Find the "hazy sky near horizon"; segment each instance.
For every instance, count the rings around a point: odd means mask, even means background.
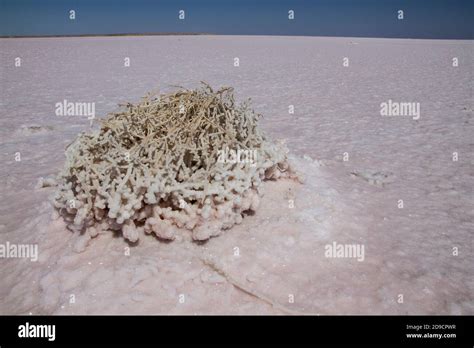
[[[473,39],[474,7],[474,0],[173,0],[118,0],[0,0],[0,36],[66,35],[136,33],[201,33],[247,35],[294,35],[419,38],[459,39]],[[178,10],[185,10],[186,20],[178,20]],[[404,11],[404,20],[398,20],[396,12],[400,9]],[[295,20],[288,20],[288,10],[295,10]],[[76,20],[70,20],[68,14],[71,9],[76,11]]]

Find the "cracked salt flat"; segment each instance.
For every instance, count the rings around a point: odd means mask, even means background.
[[[474,314],[473,229],[473,156],[472,41],[369,39],[289,37],[241,37],[200,36],[192,37],[1,39],[1,162],[0,242],[39,243],[39,261],[0,259],[0,312],[44,314],[155,313],[207,313],[432,314]],[[136,100],[158,86],[165,92],[174,84],[196,87],[201,79],[215,86],[234,85],[238,99],[252,97],[254,107],[264,115],[262,126],[274,139],[287,138],[294,162],[307,176],[304,186],[289,182],[267,183],[262,205],[255,216],[247,216],[242,224],[201,246],[182,240],[165,245],[150,236],[133,247],[110,235],[100,235],[82,254],[73,252],[75,237],[59,222],[51,222],[51,209],[47,200],[53,188],[35,189],[39,177],[53,176],[63,164],[64,148],[80,132],[88,129],[88,120],[54,116],[54,104],[63,100],[96,101],[97,116],[115,109],[117,103]],[[421,103],[421,119],[380,117],[379,104],[391,100]],[[324,246],[333,242],[364,244],[365,260],[325,258]],[[350,176],[353,171],[369,178],[377,173],[393,173],[384,185],[371,185],[368,180]],[[23,68],[14,68],[12,62],[17,55],[23,57]],[[131,68],[123,69],[123,56],[131,56]],[[288,188],[294,196],[294,210],[288,207]],[[459,57],[460,67],[452,68],[451,57]],[[342,57],[350,57],[350,67],[342,68]],[[22,162],[14,162],[14,152],[21,152]],[[240,57],[240,68],[233,67],[233,57]],[[287,114],[289,105],[295,105],[295,115]],[[459,161],[452,162],[452,152],[459,152]],[[349,153],[349,162],[342,161],[343,152]],[[404,200],[404,209],[397,208],[398,199]],[[453,247],[459,247],[459,256],[453,256]],[[403,293],[404,303],[397,303],[398,295]],[[302,159],[305,155],[321,161]],[[130,246],[130,257],[123,253]]]

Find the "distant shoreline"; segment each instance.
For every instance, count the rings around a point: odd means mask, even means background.
[[[267,35],[257,34],[226,34],[204,33],[170,32],[168,33],[125,33],[103,34],[77,34],[71,35],[23,35],[19,36],[11,35],[0,35],[0,39],[11,39],[34,38],[76,38],[85,37],[83,38],[92,37],[134,37],[157,36],[252,36],[259,37],[263,36],[274,37],[302,37],[335,38],[367,39],[387,39],[410,40],[432,40],[455,41],[472,41],[472,38],[428,38],[406,37],[380,37],[358,36],[342,36],[320,35],[296,35],[274,34]]]
[[[127,33],[105,34],[85,34],[63,35],[22,35],[18,36],[14,35],[4,35],[0,36],[0,38],[51,38],[74,37],[93,37],[128,36],[176,36],[185,35],[189,36],[194,35],[215,35],[210,33],[179,33],[172,32],[168,33]]]

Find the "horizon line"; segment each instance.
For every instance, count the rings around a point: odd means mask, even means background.
[[[470,41],[474,40],[473,38],[428,38],[412,37],[374,36],[343,36],[321,35],[306,35],[302,34],[298,35],[278,34],[268,34],[264,35],[260,34],[224,34],[192,32],[165,32],[149,33],[146,32],[142,33],[122,33],[100,34],[61,34],[39,35],[0,35],[0,38],[4,39],[25,38],[46,38],[91,37],[115,37],[138,36],[273,36],[296,37],[321,37],[344,38],[350,38],[395,39],[426,40],[455,40]]]

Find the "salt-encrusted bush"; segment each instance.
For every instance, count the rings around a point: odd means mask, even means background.
[[[180,90],[174,93],[158,96],[148,95],[137,104],[128,103],[118,112],[110,114],[101,122],[100,130],[89,134],[81,134],[66,150],[66,164],[58,179],[58,191],[54,200],[54,205],[71,230],[83,232],[92,237],[105,230],[121,231],[125,238],[135,243],[143,233],[155,233],[159,238],[172,239],[181,231],[190,230],[195,240],[205,240],[241,222],[245,211],[255,211],[259,204],[260,188],[264,179],[277,179],[282,176],[297,178],[287,162],[285,146],[267,140],[258,127],[259,115],[249,108],[248,102],[238,105],[234,101],[232,88],[223,88],[215,92],[207,85],[197,90]]]

